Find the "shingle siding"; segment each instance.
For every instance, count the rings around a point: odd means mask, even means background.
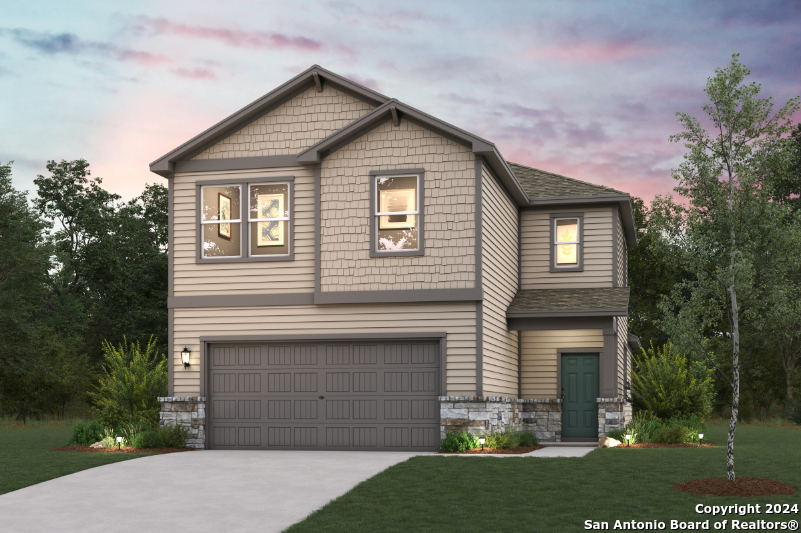
[[[475,160],[469,149],[403,119],[397,128],[390,120],[323,159],[321,171],[321,292],[475,288]],[[425,255],[412,257],[370,257],[370,170],[425,168],[424,198]]]

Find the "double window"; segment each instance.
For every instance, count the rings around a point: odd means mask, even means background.
[[[423,209],[423,179],[424,173],[421,168],[410,171],[371,171],[371,222],[370,226],[371,236],[370,257],[424,255]]]
[[[293,178],[281,178],[280,181],[259,181],[240,183],[199,185],[198,195],[200,215],[199,231],[202,236],[197,261],[263,261],[292,259],[292,204]]]
[[[551,272],[572,271],[583,271],[583,214],[571,213],[550,214]]]

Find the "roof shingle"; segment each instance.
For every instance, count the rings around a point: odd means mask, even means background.
[[[585,311],[594,312],[609,311],[611,315],[627,310],[630,291],[629,287],[603,288],[547,289],[539,289],[519,290],[507,311],[507,316],[521,315],[527,313],[568,312],[578,312]]]
[[[611,188],[590,183],[517,164],[507,162],[529,198],[546,198],[580,196],[608,196],[628,194]]]

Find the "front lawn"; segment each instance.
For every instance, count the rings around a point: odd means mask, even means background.
[[[799,495],[740,499],[687,494],[672,489],[673,483],[700,478],[725,476],[725,454],[726,426],[708,427],[706,439],[718,445],[714,448],[599,449],[582,458],[547,459],[543,458],[417,457],[382,472],[287,530],[292,533],[325,531],[442,532],[584,531],[584,520],[607,521],[611,531],[615,521],[664,521],[670,531],[670,520],[691,521],[710,520],[710,531],[716,516],[695,514],[694,508],[699,503],[714,505],[755,503],[800,503]],[[737,429],[735,444],[735,464],[737,475],[773,478],[801,488],[801,431],[763,426],[744,426]],[[776,516],[767,514],[763,514],[732,518],[743,520],[771,519]],[[798,520],[798,513],[783,518]]]
[[[72,473],[103,465],[150,455],[149,453],[122,454],[106,453],[50,452],[50,449],[66,445],[72,433],[70,424],[56,423],[48,425],[32,424],[25,428],[0,427],[0,494],[2,494]]]

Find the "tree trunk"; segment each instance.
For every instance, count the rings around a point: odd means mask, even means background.
[[[786,386],[787,394],[787,398],[790,403],[793,399],[793,395],[791,375],[792,368],[785,368]]]
[[[733,282],[729,289],[731,298],[732,312],[732,336],[733,350],[732,354],[733,358],[733,387],[731,415],[727,441],[727,479],[732,482],[735,480],[734,459],[734,438],[739,407],[740,379],[739,356],[739,335],[738,312],[735,286],[734,288]]]

